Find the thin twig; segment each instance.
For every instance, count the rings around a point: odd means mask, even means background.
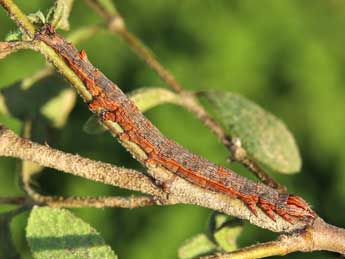
[[[37,203],[47,205],[51,207],[60,208],[80,208],[84,207],[103,208],[109,207],[118,208],[127,208],[131,209],[155,205],[159,205],[160,204],[158,200],[154,198],[146,196],[141,196],[119,197],[115,196],[111,197],[59,197],[47,196],[39,195],[37,192],[33,197]]]
[[[28,198],[24,196],[21,196],[17,197],[0,197],[0,204],[6,204],[21,205],[27,202]]]
[[[198,101],[194,93],[186,92],[184,87],[177,81],[170,71],[161,64],[149,48],[135,35],[129,31],[122,16],[116,8],[116,12],[111,12],[103,6],[100,0],[86,0],[92,8],[104,18],[108,25],[108,29],[112,32],[120,36],[136,54],[146,62],[160,77],[168,85],[176,92],[181,94],[185,101],[184,106],[191,112],[207,127],[214,133],[225,147],[230,151],[236,153],[237,151],[233,149],[236,146],[232,143],[231,139],[225,131],[216,120],[214,120]],[[264,183],[274,188],[278,188],[280,190],[286,190],[286,188],[278,183],[263,170],[259,165],[244,153],[243,154],[247,156],[240,160],[236,160],[236,156],[232,156],[232,160],[242,164]]]

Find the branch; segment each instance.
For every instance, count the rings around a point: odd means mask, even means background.
[[[66,153],[51,148],[47,146],[41,145],[20,137],[10,130],[1,125],[0,126],[0,156],[14,157],[33,162],[43,166],[52,168],[81,177],[115,186],[145,193],[155,196],[163,196],[163,192],[155,186],[150,178],[137,171],[119,167],[116,167],[109,164],[91,160],[79,156]]]
[[[67,173],[118,187],[140,192],[156,197],[160,204],[164,205],[175,204],[192,204],[220,211],[236,217],[249,220],[253,224],[277,232],[288,232],[305,227],[305,222],[301,221],[291,224],[280,218],[274,222],[265,214],[259,209],[257,217],[249,211],[246,205],[240,200],[218,193],[206,190],[188,182],[182,178],[176,177],[170,184],[169,192],[168,196],[153,183],[151,178],[133,170],[113,166],[107,163],[95,161],[75,155],[69,154],[49,147],[45,145],[41,145],[20,137],[10,130],[0,125],[0,156],[14,157],[29,161]],[[149,168],[154,178],[164,182],[171,181],[173,175],[169,172],[161,168]]]
[[[57,208],[83,208],[87,207],[100,208],[114,207],[119,208],[128,208],[130,209],[143,207],[153,205],[158,205],[160,204],[158,200],[154,198],[146,196],[115,197],[59,197],[45,196],[35,193],[34,195],[30,195],[30,198],[34,199],[35,203],[46,205]]]
[[[254,215],[243,202],[238,199],[203,189],[178,177],[174,178],[175,175],[162,167],[157,167],[153,165],[147,169],[149,173],[154,179],[164,183],[168,182],[170,187],[168,200],[165,194],[161,191],[160,195],[152,194],[152,185],[150,190],[143,190],[144,193],[159,197],[162,201],[162,204],[174,204],[178,203],[193,204],[217,210],[236,217],[248,220],[253,224],[277,232],[289,232],[294,230],[303,228],[309,223],[304,221],[303,218],[296,218],[293,225],[279,217],[273,222],[262,210],[258,210],[257,216]],[[79,157],[75,158],[70,155],[64,159],[62,152],[41,146],[24,139],[20,140],[16,139],[12,136],[10,136],[13,140],[7,151],[2,154],[5,156],[11,156],[20,158],[24,160],[29,160],[45,166],[51,167],[66,172],[70,172],[88,179],[99,181],[132,190],[138,190],[138,182],[131,178],[127,178],[114,180],[117,176],[106,175],[110,178],[104,178],[102,173],[103,165],[96,165],[91,172],[87,171],[83,163],[88,163],[92,160],[84,161]],[[51,47],[40,41],[34,40],[29,47],[43,54],[78,91],[87,103],[92,100],[92,96],[81,80],[66,64],[63,58],[58,55]],[[126,147],[136,153],[135,146],[130,145]],[[127,185],[123,181],[120,185],[116,180],[122,180],[127,179]],[[55,152],[58,154],[49,156],[50,152]],[[3,148],[0,144],[0,156]],[[186,94],[189,101],[193,100]],[[3,133],[8,134],[8,131],[3,130]],[[124,171],[118,168],[114,171]],[[135,185],[136,189],[132,188],[131,184]],[[193,108],[193,102],[189,105]],[[17,144],[22,141],[22,145]],[[145,177],[142,174],[141,178]]]
[[[345,254],[345,230],[329,225],[320,218],[315,220],[314,224],[305,230],[288,235],[282,235],[275,241],[260,244],[244,248],[230,253],[216,254],[201,257],[198,259],[245,259],[262,258],[272,256],[282,256],[294,252],[308,252],[324,250]]]
[[[216,135],[221,142],[227,149],[233,153],[232,157],[232,161],[240,163],[246,167],[250,171],[259,179],[264,183],[274,188],[286,191],[286,188],[278,183],[271,177],[254,161],[249,157],[247,155],[243,148],[241,149],[243,150],[241,159],[237,159],[236,153],[238,153],[232,140],[218,122],[215,121],[199,102],[194,93],[185,91],[183,86],[177,81],[170,71],[161,64],[149,48],[135,35],[129,31],[122,16],[114,5],[111,10],[104,5],[101,0],[86,0],[86,2],[100,14],[105,20],[110,31],[120,36],[137,55],[141,58],[159,75],[161,79],[169,85],[175,92],[180,93],[184,100],[183,104],[185,108],[194,114],[204,125],[210,129],[212,133]]]

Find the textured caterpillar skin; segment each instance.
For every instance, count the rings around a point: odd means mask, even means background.
[[[255,182],[241,176],[229,169],[214,164],[190,152],[180,145],[164,136],[138,109],[132,101],[123,93],[119,87],[110,80],[89,62],[84,51],[79,52],[74,46],[65,41],[63,37],[56,33],[50,25],[46,24],[41,31],[37,33],[35,38],[44,42],[55,50],[57,54],[63,57],[70,68],[75,72],[85,85],[87,90],[92,95],[92,100],[88,101],[88,106],[90,110],[98,115],[106,126],[108,121],[117,123],[123,129],[115,133],[122,143],[135,143],[145,153],[141,157],[134,154],[139,161],[147,166],[160,166],[181,177],[203,188],[222,193],[241,200],[246,204],[253,214],[257,215],[256,206],[262,209],[271,219],[275,220],[274,212],[289,222],[293,222],[291,217],[310,219],[314,218],[315,214],[304,200],[298,196],[280,192],[261,183]]]

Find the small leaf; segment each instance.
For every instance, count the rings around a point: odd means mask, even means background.
[[[17,41],[21,40],[23,35],[22,31],[21,31],[18,29],[15,31],[10,32],[6,35],[5,40],[6,41],[10,42],[11,41]]]
[[[83,128],[82,128],[85,133],[92,135],[96,135],[102,133],[106,131],[106,128],[102,126],[99,122],[98,116],[96,115],[91,115],[88,120],[84,123]]]
[[[188,240],[179,248],[178,253],[178,257],[181,259],[185,259],[192,258],[206,254],[215,251],[216,247],[216,245],[204,234],[199,234]]]
[[[181,102],[180,97],[176,94],[169,90],[162,88],[150,87],[152,88],[142,88],[134,91],[128,94],[128,95],[133,102],[134,102],[141,112],[144,112],[154,107],[164,103],[169,103],[180,104]]]
[[[99,233],[89,225],[68,211],[63,209],[50,208],[46,207],[35,207],[31,212],[26,230],[26,237],[34,257],[37,259],[45,259],[49,258],[60,259],[88,259],[113,259],[118,258],[108,245],[107,246]]]
[[[38,11],[34,13],[30,13],[28,16],[28,17],[32,23],[39,25],[42,25],[46,23],[46,20],[44,14],[43,15],[42,11]]]
[[[41,113],[51,121],[54,127],[58,128],[62,128],[64,126],[71,111],[75,105],[76,99],[76,93],[73,89],[67,88],[69,89],[64,89],[56,96],[48,101],[41,109]]]
[[[210,231],[212,234],[214,239],[218,245],[221,250],[228,252],[233,251],[237,249],[237,240],[243,229],[243,224],[242,220],[217,212],[215,212],[211,215],[209,226],[210,224]]]
[[[293,136],[283,122],[251,101],[237,94],[223,91],[207,91],[203,93],[209,101],[212,109],[228,132],[233,137],[239,137],[243,146],[249,155],[279,172],[288,174],[298,172],[301,167],[301,160],[298,148]]]

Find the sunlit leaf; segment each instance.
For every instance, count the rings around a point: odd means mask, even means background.
[[[46,23],[46,20],[44,14],[43,15],[42,11],[37,11],[37,12],[29,14],[28,17],[32,23],[40,25],[42,25]]]
[[[50,119],[54,127],[59,128],[63,127],[69,115],[75,104],[76,100],[76,92],[72,89],[69,88],[62,90],[58,95],[48,101],[41,109],[42,114],[49,119]]]
[[[213,236],[219,247],[223,250],[227,252],[233,251],[238,248],[237,244],[237,240],[241,233],[243,229],[243,224],[241,220],[221,213],[215,212],[212,216],[210,220],[210,229]]]
[[[17,30],[9,32],[6,36],[5,39],[5,41],[18,41],[22,39],[22,37],[23,33],[18,29]]]
[[[293,136],[283,122],[270,113],[266,111],[256,104],[240,95],[224,91],[205,91],[204,94],[209,101],[213,110],[217,117],[231,136],[235,136],[240,138],[242,145],[249,154],[257,160],[271,167],[272,169],[282,173],[294,173],[299,171],[301,167],[301,160],[298,148]]]
[[[107,246],[99,233],[88,224],[68,211],[68,210],[44,207],[35,207],[31,212],[26,230],[26,237],[34,257],[37,259],[45,259],[49,258],[60,259],[89,259],[113,259],[118,258],[108,245]]]
[[[178,256],[180,259],[184,259],[193,258],[197,256],[200,256],[205,254],[210,253],[216,249],[216,245],[204,234],[199,234],[188,240],[179,248],[178,252]]]
[[[136,90],[131,93],[127,94],[133,102],[134,102],[141,112],[144,112],[154,107],[164,103],[169,103],[180,104],[181,102],[180,97],[176,94],[169,90],[162,88],[153,87],[149,88],[143,88]]]

